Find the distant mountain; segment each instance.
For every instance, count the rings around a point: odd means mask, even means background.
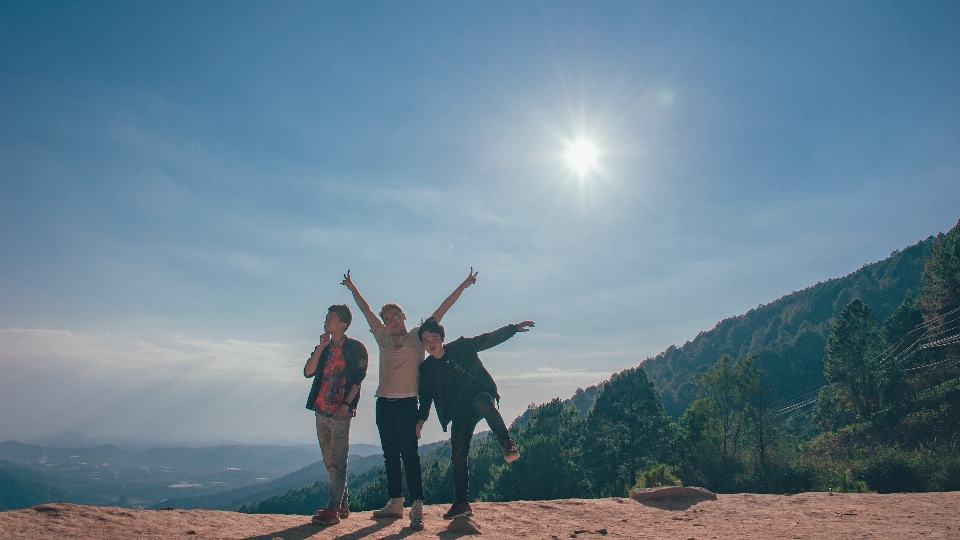
[[[278,476],[316,461],[320,454],[319,447],[296,447],[240,445],[193,448],[181,447],[123,448],[112,445],[72,448],[53,448],[11,441],[0,442],[0,458],[22,464],[56,464],[64,466],[84,462],[99,465],[106,463],[116,467],[130,467],[148,469],[171,469],[184,471],[192,474],[214,472],[226,469],[255,471],[262,476]]]
[[[131,452],[122,450],[112,445],[78,448],[53,448],[13,441],[5,441],[0,444],[0,459],[23,465],[45,465],[53,467],[73,461],[95,463],[119,463],[130,458]]]
[[[30,482],[57,487],[63,497],[57,502],[135,507],[149,506],[163,500],[186,495],[209,495],[231,489],[258,485],[316,462],[320,455],[319,447],[221,446],[205,448],[166,447],[162,448],[118,447],[113,445],[73,448],[53,448],[5,440],[0,446],[0,469],[9,473],[0,478],[0,491],[17,493],[31,488],[23,482]],[[28,477],[16,471],[14,477],[9,469],[30,470],[33,474]]]
[[[203,441],[180,439],[149,439],[130,437],[108,437],[104,436],[92,437],[80,431],[64,431],[57,434],[19,439],[21,443],[49,448],[85,448],[110,445],[125,449],[169,448],[173,447],[188,448],[201,448],[221,446],[264,447],[287,447],[311,450],[318,448],[316,443],[299,444],[293,443],[252,444],[228,440],[213,440]],[[375,444],[359,443],[352,443],[350,447],[350,455],[367,456],[381,452],[381,447]]]
[[[25,438],[20,439],[20,442],[54,448],[82,448],[107,445],[112,445],[124,448],[184,447],[241,446],[262,446],[266,444],[253,444],[224,439],[206,440],[201,441],[190,439],[150,439],[134,437],[114,436],[89,436],[79,431],[63,431],[56,434]],[[268,446],[309,446],[300,444],[272,443]]]
[[[237,510],[242,506],[251,504],[313,484],[319,481],[325,483],[328,479],[328,475],[321,460],[277,479],[257,484],[204,495],[175,497],[161,501],[150,506],[153,509],[171,507],[181,509],[204,509]],[[377,454],[366,456],[350,455],[349,468],[351,474],[360,474],[382,464],[382,455]]]
[[[198,470],[216,470],[224,468],[257,470],[262,476],[272,477],[284,474],[295,468],[315,462],[320,453],[319,445],[315,448],[263,446],[220,446],[197,448],[151,448],[132,453],[129,457],[130,463],[146,467],[168,467]]]
[[[380,445],[361,443],[351,443],[349,451],[350,455],[355,455],[364,457],[382,453]]]
[[[66,495],[57,487],[47,482],[45,478],[33,471],[19,467],[9,462],[0,462],[0,511],[26,508],[40,504],[63,501]]]

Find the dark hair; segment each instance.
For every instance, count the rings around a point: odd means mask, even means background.
[[[439,334],[442,340],[445,338],[445,332],[443,326],[433,317],[431,317],[422,323],[418,331],[418,336],[421,342],[424,341],[422,337],[424,332],[429,332]]]
[[[352,315],[349,306],[345,304],[336,304],[338,305],[333,305],[328,308],[328,312],[332,312],[336,314],[341,322],[346,324],[348,329],[352,321]]]

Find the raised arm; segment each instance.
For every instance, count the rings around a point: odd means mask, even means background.
[[[468,277],[459,285],[455,291],[448,296],[437,310],[431,316],[439,322],[445,314],[454,304],[457,301],[464,290],[471,285],[476,283],[476,277],[479,272],[474,272],[471,266]]]
[[[344,276],[344,279],[341,284],[347,287],[351,291],[356,303],[365,317],[368,323],[371,328],[379,324],[383,324],[378,317],[373,311],[368,303],[363,297],[353,282],[350,275],[350,269]]]

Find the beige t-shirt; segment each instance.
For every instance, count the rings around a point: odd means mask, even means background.
[[[396,337],[390,334],[385,325],[378,325],[371,328],[379,347],[379,385],[375,393],[376,397],[393,398],[400,398],[417,397],[419,393],[419,365],[425,360],[425,349],[418,336],[419,326],[409,330],[404,336]]]

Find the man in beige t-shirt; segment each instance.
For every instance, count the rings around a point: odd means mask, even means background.
[[[379,385],[376,391],[376,419],[384,457],[390,501],[384,508],[373,513],[374,517],[402,518],[403,510],[401,462],[406,473],[408,488],[412,501],[410,513],[411,528],[423,529],[422,509],[423,491],[417,429],[418,416],[419,368],[425,357],[424,347],[418,336],[419,326],[407,331],[406,316],[400,306],[394,303],[383,304],[378,317],[353,283],[348,270],[342,283],[350,289],[358,306],[368,322],[379,347]],[[477,273],[471,268],[468,276],[431,316],[438,322],[457,300],[465,289],[476,282]]]

